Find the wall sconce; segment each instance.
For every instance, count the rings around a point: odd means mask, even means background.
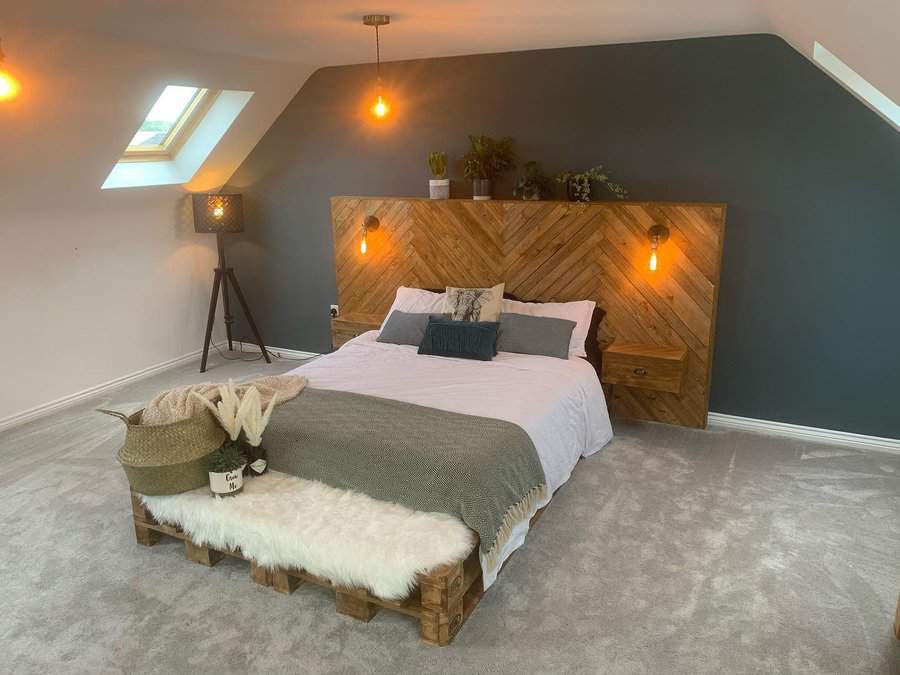
[[[369,230],[374,230],[378,229],[380,222],[376,216],[370,215],[365,218],[362,228],[362,235],[360,245],[360,253],[365,255],[367,251],[367,234]]]
[[[647,232],[648,237],[651,242],[651,249],[648,268],[652,272],[656,272],[658,264],[657,251],[659,243],[664,243],[669,237],[669,229],[662,225],[657,225],[652,226]]]

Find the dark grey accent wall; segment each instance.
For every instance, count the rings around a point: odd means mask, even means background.
[[[900,349],[900,300],[900,134],[776,36],[756,35],[449,58],[386,64],[382,70],[393,94],[394,112],[388,124],[374,125],[364,112],[374,73],[370,66],[325,68],[313,75],[229,183],[245,194],[247,233],[230,251],[270,344],[322,352],[329,348],[328,305],[336,299],[328,197],[332,195],[426,195],[425,153],[442,148],[452,159],[453,196],[469,196],[459,163],[469,132],[514,136],[521,160],[540,159],[549,172],[604,163],[640,200],[727,201],[729,208],[710,409],[725,413],[900,438]],[[512,176],[498,185],[497,196],[511,196]]]

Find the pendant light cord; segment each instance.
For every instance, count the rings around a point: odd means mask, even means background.
[[[380,68],[380,48],[379,31],[379,27],[376,23],[375,27],[376,35],[376,73],[379,90],[381,85]]]

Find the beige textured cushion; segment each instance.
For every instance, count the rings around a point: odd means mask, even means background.
[[[450,314],[452,320],[475,321],[498,321],[502,307],[504,284],[502,283],[490,288],[467,288],[447,287],[444,312]]]

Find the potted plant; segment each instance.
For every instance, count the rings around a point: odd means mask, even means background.
[[[427,163],[433,178],[429,180],[429,193],[431,199],[448,199],[450,195],[450,181],[446,176],[446,157],[443,152],[435,151],[428,154]]]
[[[222,447],[210,454],[208,462],[208,471],[210,488],[213,494],[220,497],[236,495],[242,491],[244,479],[243,472],[245,460],[238,446],[227,439]]]
[[[513,193],[515,197],[520,197],[524,200],[535,200],[546,199],[551,195],[552,189],[552,182],[550,178],[545,175],[539,162],[533,161],[529,161],[524,164],[524,171],[522,176],[518,180]]]
[[[557,176],[557,181],[566,185],[568,200],[575,202],[589,202],[591,199],[592,183],[603,183],[608,190],[618,199],[625,199],[628,195],[628,190],[621,185],[610,181],[608,173],[604,171],[602,166],[597,166],[580,173],[565,171]]]
[[[214,494],[237,494],[243,487],[243,473],[263,474],[266,470],[267,462],[265,450],[261,448],[262,434],[268,424],[278,396],[273,395],[264,413],[258,388],[251,386],[244,392],[243,397],[239,396],[231,379],[227,385],[218,387],[219,399],[215,404],[197,392],[190,393],[213,413],[227,434],[226,440],[220,448],[212,454],[213,464],[209,470],[210,487]],[[241,475],[239,482],[234,479],[233,474],[238,468]],[[239,440],[242,430],[244,434],[245,452]]]
[[[491,200],[491,182],[505,172],[515,167],[515,155],[513,149],[513,138],[507,137],[498,140],[481,134],[480,136],[469,136],[470,144],[470,150],[463,156],[465,176],[473,181],[473,200]]]
[[[265,473],[267,466],[267,455],[265,449],[261,446],[263,433],[268,423],[276,403],[277,395],[273,395],[267,407],[263,412],[260,393],[256,387],[250,387],[242,398],[238,414],[244,434],[245,440],[249,447],[247,452],[250,470],[257,475]]]

